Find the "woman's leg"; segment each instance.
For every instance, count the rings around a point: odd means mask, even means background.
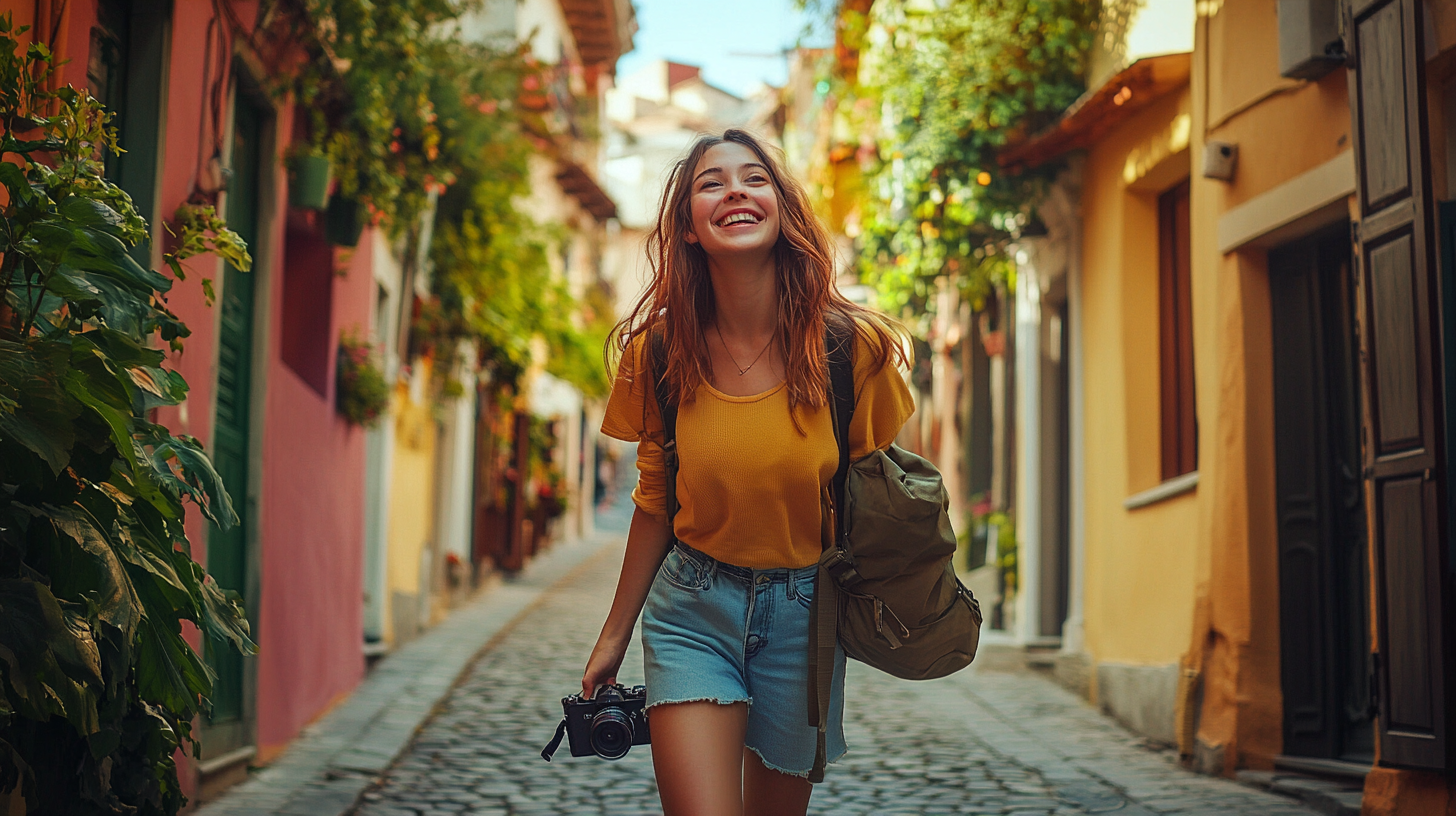
[[[805,816],[813,785],[805,778],[779,772],[766,767],[757,753],[745,747],[743,751],[743,816]]]
[[[659,704],[650,710],[653,763],[665,816],[743,816],[743,757],[748,705],[741,702],[726,705],[708,701]]]

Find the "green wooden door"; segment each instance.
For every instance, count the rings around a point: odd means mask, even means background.
[[[249,470],[251,379],[255,301],[255,277],[226,265],[222,289],[216,415],[213,448],[214,462],[237,509],[241,523],[229,530],[209,528],[206,567],[222,587],[243,593],[251,610],[255,604],[255,593],[248,593],[249,537],[254,519],[248,497]],[[207,644],[206,658],[217,674],[212,712],[204,745],[209,758],[252,744],[250,701],[245,693],[246,660],[234,650],[214,641]],[[263,113],[240,93],[235,107],[231,165],[233,172],[226,205],[225,219],[251,246],[256,246],[260,149]]]

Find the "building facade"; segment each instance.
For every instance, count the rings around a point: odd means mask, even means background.
[[[1088,691],[1096,702],[1148,737],[1176,745],[1194,766],[1212,774],[1275,768],[1363,782],[1365,814],[1444,814],[1452,810],[1453,583],[1447,460],[1451,246],[1446,229],[1452,74],[1456,21],[1449,4],[1409,2],[1226,3],[1149,4],[1143,13],[1108,20],[1088,94],[1054,126],[1003,154],[1007,168],[1063,161],[1060,190],[1041,211],[1050,233],[1029,243],[1024,272],[1068,280],[1074,408],[1069,424],[1075,500],[1072,558],[1081,586],[1062,643],[1065,661],[1090,666]],[[1192,31],[1191,49],[1162,55],[1136,44],[1180,13]]]

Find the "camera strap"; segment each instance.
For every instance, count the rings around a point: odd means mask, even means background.
[[[541,756],[545,761],[550,762],[554,754],[558,749],[566,733],[567,723],[567,719],[563,717],[557,728],[553,737],[541,752]]]

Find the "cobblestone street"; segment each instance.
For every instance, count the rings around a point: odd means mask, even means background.
[[[1035,674],[975,668],[943,680],[920,683],[902,681],[851,663],[846,727],[850,752],[815,790],[811,814],[1057,814],[1303,816],[1313,813],[1289,799],[1185,771],[1165,752],[1148,751],[1137,739],[1069,693]],[[356,816],[529,816],[533,814],[606,814],[613,816],[660,813],[648,748],[637,747],[621,762],[570,758],[565,744],[550,765],[538,757],[561,715],[559,697],[572,691],[610,602],[622,547],[610,545],[565,580],[476,662],[396,765],[365,796]],[[625,683],[641,682],[641,648],[633,646],[620,679]]]

